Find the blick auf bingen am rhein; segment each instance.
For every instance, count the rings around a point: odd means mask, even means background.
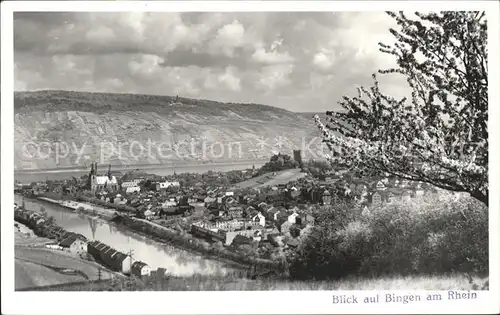
[[[14,25],[15,287],[17,291],[349,290],[445,290],[435,299],[476,299],[476,290],[488,290],[488,104],[487,13],[474,11],[390,12],[14,12]],[[364,296],[334,295],[332,303],[409,303],[428,299],[427,295],[378,294]]]

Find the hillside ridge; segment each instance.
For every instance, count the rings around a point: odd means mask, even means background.
[[[56,105],[63,105],[63,107],[59,106],[57,110],[67,109],[82,110],[82,108],[67,108],[71,106],[81,105],[85,102],[90,102],[91,108],[85,109],[125,109],[132,105],[141,105],[146,106],[146,111],[157,105],[159,110],[167,105],[175,108],[182,105],[187,106],[193,105],[199,107],[214,107],[224,109],[240,109],[244,108],[249,109],[269,111],[274,111],[282,113],[293,113],[285,109],[268,105],[252,103],[245,103],[225,102],[203,99],[199,99],[165,95],[125,93],[92,92],[82,91],[60,90],[38,90],[36,91],[14,91],[15,110],[21,110],[27,106],[33,106],[37,109],[51,110],[51,108],[45,108],[45,101],[57,102]],[[70,100],[75,101],[70,103],[62,103],[63,100]],[[113,104],[117,108],[112,108]]]
[[[15,116],[15,165],[17,169],[41,169],[87,165],[90,160],[97,159],[102,163],[117,165],[156,164],[183,162],[226,162],[267,158],[276,151],[291,154],[293,149],[299,149],[319,134],[311,117],[268,105],[217,102],[208,100],[169,96],[133,94],[45,90],[44,91],[14,92]],[[37,154],[36,147],[39,143],[50,144],[53,154]],[[156,145],[145,154],[140,148],[152,142]],[[34,144],[33,152],[26,154],[26,143]],[[67,148],[60,157],[56,157],[56,149]],[[109,153],[104,152],[107,146]]]

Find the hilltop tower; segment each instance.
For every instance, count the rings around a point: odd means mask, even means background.
[[[298,163],[300,168],[304,167],[303,166],[303,162],[302,159],[301,150],[293,150],[294,160]]]

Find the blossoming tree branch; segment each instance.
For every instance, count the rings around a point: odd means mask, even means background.
[[[400,25],[400,30],[389,29],[396,40],[392,46],[379,43],[380,51],[395,56],[398,65],[396,69],[378,70],[379,74],[403,75],[411,89],[411,97],[397,99],[381,92],[377,76],[373,74],[374,84],[371,88],[359,87],[357,97],[345,97],[339,102],[344,110],[339,112],[327,112],[327,120],[324,124],[316,114],[315,119],[324,139],[332,153],[330,157],[332,161],[355,170],[383,172],[406,179],[426,182],[444,189],[460,192],[466,192],[488,205],[488,127],[487,24],[484,12],[447,12],[424,14],[416,12],[416,19],[410,19],[402,13],[386,12]]]

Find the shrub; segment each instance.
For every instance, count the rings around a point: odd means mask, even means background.
[[[314,278],[318,279],[337,278],[353,274],[370,276],[422,274],[440,274],[458,272],[484,274],[488,272],[488,211],[484,204],[468,196],[458,198],[453,195],[435,194],[416,199],[410,202],[397,202],[371,210],[369,214],[358,217],[345,213],[353,210],[354,204],[340,203],[319,215],[318,224],[304,240],[296,254],[289,256],[291,275],[296,278]]]

